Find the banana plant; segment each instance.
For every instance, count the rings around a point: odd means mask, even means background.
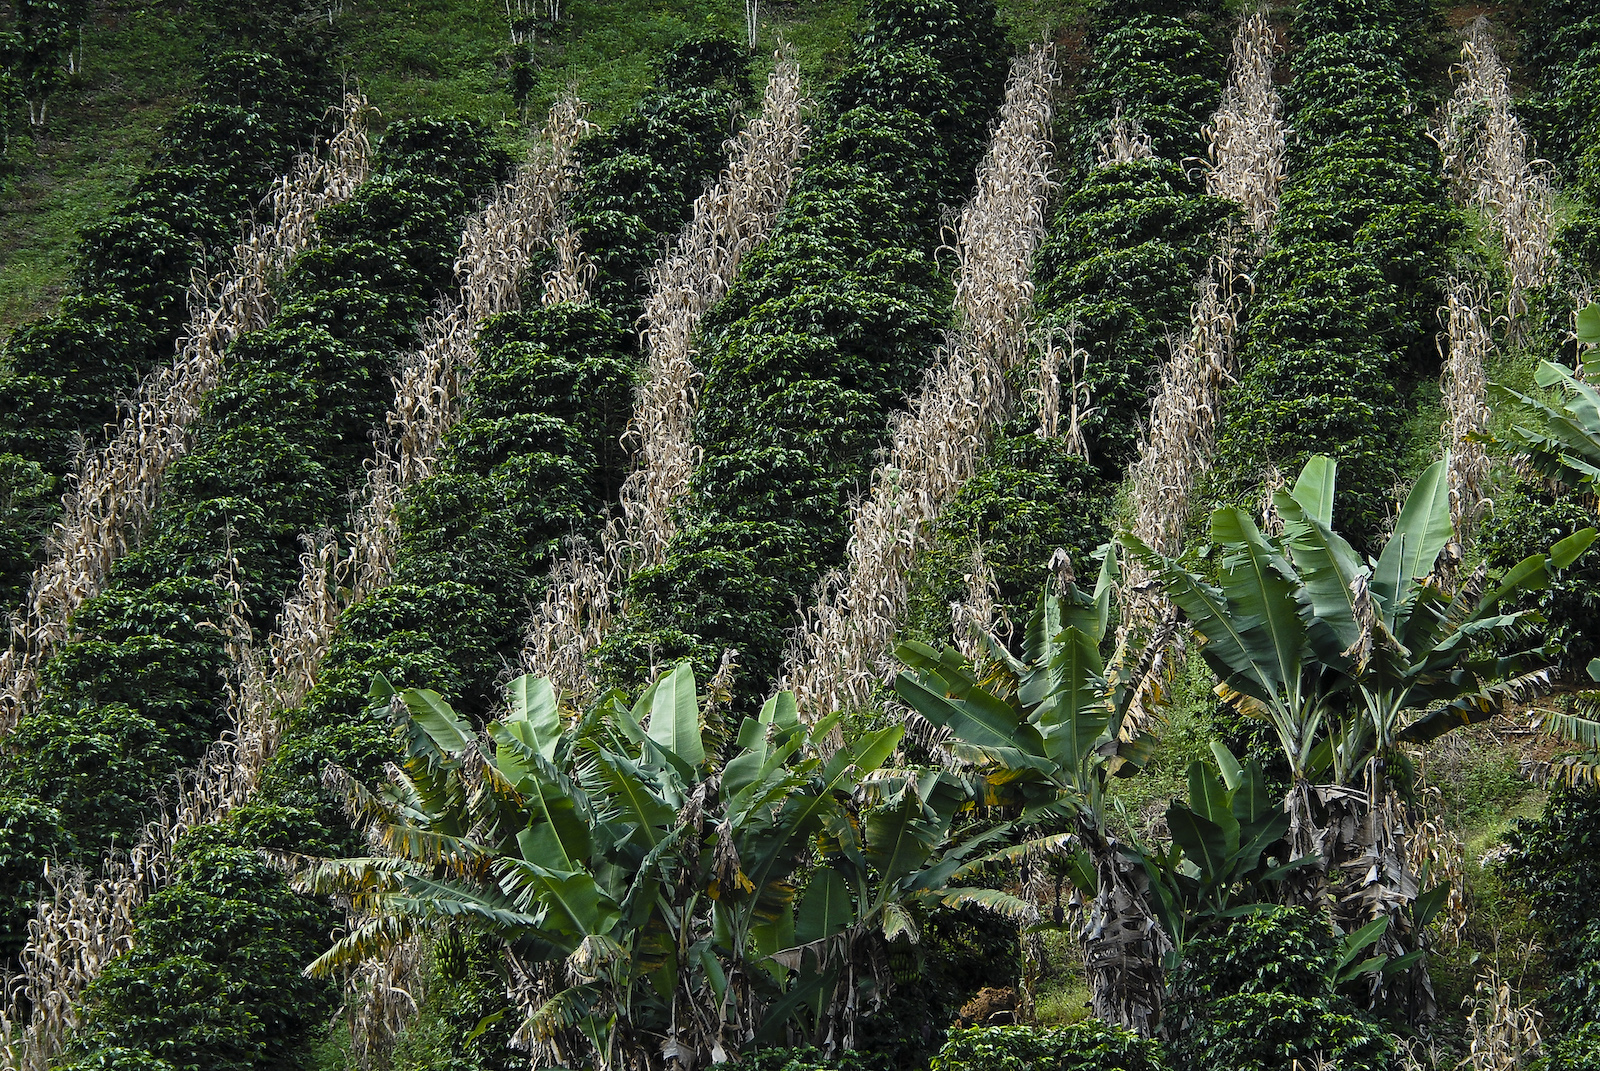
[[[1508,434],[1512,448],[1520,452],[1543,475],[1570,485],[1595,484],[1600,474],[1600,395],[1590,384],[1600,373],[1600,303],[1592,303],[1577,313],[1577,337],[1583,348],[1580,357],[1584,378],[1577,378],[1569,367],[1547,361],[1540,362],[1534,377],[1539,387],[1558,392],[1562,403],[1560,408],[1496,383],[1489,388],[1496,397],[1520,409],[1523,422],[1513,425]]]
[[[1272,722],[1297,783],[1328,770],[1335,785],[1347,785],[1401,741],[1425,741],[1495,714],[1507,698],[1525,696],[1546,681],[1544,670],[1525,671],[1532,654],[1482,654],[1511,647],[1526,611],[1502,610],[1513,597],[1548,584],[1553,572],[1569,566],[1595,540],[1595,529],[1585,529],[1522,561],[1491,585],[1482,570],[1450,594],[1434,572],[1451,535],[1446,460],[1430,465],[1414,486],[1379,557],[1363,560],[1331,526],[1337,464],[1320,455],[1309,460],[1292,490],[1273,495],[1284,533],[1269,539],[1241,508],[1221,508],[1212,515],[1211,536],[1223,555],[1216,585],[1125,533],[1121,541],[1154,575],[1200,637],[1202,654],[1220,680],[1218,695],[1247,715],[1262,716]]]
[[[1168,946],[1148,898],[1145,872],[1136,853],[1115,838],[1106,819],[1106,788],[1110,777],[1137,773],[1153,750],[1152,739],[1138,728],[1157,693],[1151,655],[1162,646],[1153,642],[1140,653],[1120,646],[1108,662],[1100,652],[1108,633],[1110,598],[1118,574],[1114,549],[1109,547],[1093,593],[1068,583],[1059,595],[1046,591],[1026,630],[1020,659],[991,637],[987,645],[994,667],[980,670],[953,648],[940,651],[919,643],[903,643],[896,653],[910,668],[897,676],[896,693],[926,719],[952,733],[952,747],[982,774],[989,803],[1057,806],[1071,815],[1073,836],[1084,855],[1084,878],[1093,903],[1080,928],[1094,1012],[1101,1018],[1151,1036],[1159,1027],[1163,992],[1162,961]]]
[[[801,726],[792,695],[780,694],[741,724],[731,758],[718,770],[687,663],[664,674],[632,705],[614,692],[574,717],[547,680],[524,676],[510,685],[507,714],[479,736],[435,692],[394,690],[380,677],[372,688],[373,703],[398,712],[407,754],[387,785],[373,792],[334,772],[352,808],[387,854],[366,858],[318,861],[301,879],[307,891],[345,895],[366,919],[310,966],[314,974],[343,969],[445,921],[501,938],[519,961],[552,965],[547,975],[571,983],[536,995],[516,1037],[608,1069],[669,1053],[685,1068],[721,1060],[752,1039],[789,989],[805,987],[774,956],[795,943],[794,901],[799,869],[816,838],[892,753],[904,729],[898,726],[860,735],[828,754],[818,745],[837,729],[837,719]]]
[[[1290,858],[1285,837],[1289,830],[1289,816],[1278,799],[1270,797],[1259,763],[1253,759],[1243,765],[1218,741],[1211,746],[1219,768],[1214,772],[1197,759],[1188,769],[1188,801],[1172,800],[1165,816],[1171,840],[1165,848],[1146,848],[1140,854],[1151,879],[1157,910],[1174,947],[1168,964],[1175,967],[1189,939],[1225,920],[1271,908],[1282,898],[1278,886],[1294,870],[1314,862],[1309,857]]]
[[[1014,834],[1019,825],[1031,826],[1045,816],[1037,809],[1012,822],[986,823],[971,821],[983,790],[970,778],[941,768],[884,771],[863,781],[853,801],[831,813],[818,837],[817,869],[811,874],[796,917],[794,945],[773,958],[808,981],[793,988],[784,1006],[800,1009],[811,1028],[810,1044],[849,1052],[856,1047],[855,1026],[860,1010],[874,1002],[883,989],[882,970],[889,953],[905,951],[920,955],[921,939],[917,919],[933,908],[974,905],[1029,923],[1037,916],[1031,904],[1003,891],[961,885],[995,861],[1017,855]],[[779,1041],[782,1036],[770,1029],[762,1040]],[[768,1021],[778,1026],[783,1016],[773,1014]]]
[[[1600,303],[1592,303],[1577,313],[1576,324],[1583,378],[1575,377],[1569,368],[1547,361],[1540,364],[1534,377],[1540,387],[1556,391],[1562,403],[1559,407],[1499,385],[1490,385],[1494,395],[1520,409],[1521,420],[1508,431],[1509,444],[1545,477],[1574,486],[1588,485],[1592,492],[1600,475],[1600,394],[1589,384],[1600,376]],[[1579,692],[1569,710],[1545,709],[1542,728],[1551,736],[1589,749],[1589,754],[1571,757],[1553,767],[1555,776],[1575,784],[1600,784],[1600,692],[1591,689]],[[1587,669],[1591,678],[1600,682],[1600,659],[1593,659]]]
[[[1240,508],[1215,510],[1210,532],[1222,555],[1216,585],[1128,535],[1121,538],[1185,615],[1199,638],[1201,653],[1219,679],[1218,694],[1242,713],[1271,721],[1293,777],[1286,804],[1291,857],[1316,856],[1318,865],[1297,870],[1288,883],[1291,898],[1309,904],[1325,904],[1335,887],[1334,922],[1347,933],[1386,915],[1400,923],[1385,936],[1397,958],[1413,952],[1404,919],[1413,913],[1420,888],[1406,861],[1404,810],[1395,801],[1389,777],[1398,742],[1427,740],[1494,715],[1509,698],[1526,698],[1548,683],[1548,670],[1530,667],[1532,652],[1500,654],[1513,646],[1525,611],[1503,609],[1509,599],[1547,584],[1553,572],[1571,564],[1596,538],[1588,528],[1521,562],[1492,584],[1481,569],[1451,593],[1434,572],[1452,534],[1445,460],[1433,464],[1417,480],[1380,555],[1363,561],[1332,527],[1336,463],[1321,456],[1310,459],[1291,490],[1273,495],[1283,534],[1268,538]],[[1405,1000],[1418,1016],[1432,1015],[1432,988],[1422,971],[1407,976]]]

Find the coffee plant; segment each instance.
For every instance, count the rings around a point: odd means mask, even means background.
[[[116,565],[108,589],[74,616],[72,639],[44,666],[42,698],[18,722],[0,771],[6,793],[54,807],[88,858],[132,839],[173,773],[194,763],[221,729],[229,644],[246,628],[265,629],[299,574],[300,535],[340,520],[345,492],[360,474],[368,434],[389,392],[388,371],[406,347],[433,294],[451,279],[457,218],[475,191],[498,178],[506,162],[470,125],[429,120],[394,124],[382,144],[377,175],[351,200],[319,214],[322,245],[300,257],[285,280],[282,310],[269,328],[243,335],[232,345],[221,384],[205,401],[189,453],[169,472],[164,493],[143,544]]]
[[[1208,5],[1171,7],[1113,3],[1102,9],[1092,37],[1093,58],[1066,122],[1064,192],[1034,267],[1041,375],[1060,384],[1052,398],[1039,386],[997,437],[985,469],[964,488],[939,522],[940,538],[920,567],[912,626],[933,635],[945,634],[949,603],[962,598],[973,547],[978,545],[998,584],[1000,606],[1010,621],[1024,622],[1053,552],[1064,548],[1077,572],[1091,572],[1090,555],[1110,535],[1102,519],[1135,451],[1138,423],[1173,334],[1186,332],[1197,279],[1234,207],[1206,193],[1188,170],[1205,149],[1200,130],[1220,101],[1223,66],[1217,42],[1222,9]],[[1138,158],[1107,158],[1107,143],[1119,134],[1148,145]]]
[[[327,136],[323,112],[337,99],[322,62],[298,69],[267,53],[235,50],[214,55],[200,77],[200,100],[181,109],[166,126],[156,164],[138,178],[128,199],[82,235],[74,273],[74,290],[52,316],[20,328],[5,342],[5,371],[0,373],[0,512],[7,524],[0,538],[0,599],[9,608],[20,602],[57,510],[45,504],[61,494],[63,478],[75,467],[81,442],[96,447],[117,415],[119,396],[129,393],[150,369],[171,358],[184,319],[192,274],[207,270],[207,257],[231,244],[272,177],[286,170],[295,153],[310,148],[315,135]]]
[[[1216,0],[867,0],[860,6],[746,3],[743,39],[733,10],[510,0],[504,5],[188,1],[205,64],[128,195],[81,235],[68,297],[0,352],[0,597],[21,608],[0,663],[0,1060],[5,1071],[507,1071],[528,1067],[902,1071],[1034,1068],[1582,1068],[1594,1063],[1600,982],[1591,771],[1507,730],[1532,776],[1559,772],[1539,819],[1452,833],[1423,781],[1442,765],[1464,799],[1486,749],[1503,784],[1516,764],[1483,723],[1600,676],[1589,490],[1547,432],[1584,393],[1539,394],[1600,325],[1572,312],[1600,271],[1600,20],[1581,0],[1536,0],[1465,24],[1421,0],[1315,0],[1245,12]],[[16,0],[0,8],[0,128],[7,152],[46,150],[83,54],[129,5]],[[556,62],[613,54],[669,16],[685,29],[646,74],[582,74],[519,164],[511,151]],[[488,34],[448,92],[516,102],[494,125],[443,116],[414,24],[448,15],[437,55]],[[762,30],[783,31],[761,116],[748,122]],[[1590,748],[1597,723],[1567,698],[1540,723]],[[1537,448],[1544,482],[1504,462],[1490,433]],[[1447,457],[1437,449],[1431,382],[1443,366]]]
[[[1296,134],[1271,248],[1256,273],[1256,293],[1245,325],[1240,385],[1230,393],[1219,453],[1219,491],[1226,497],[1255,505],[1262,481],[1273,469],[1293,473],[1314,453],[1337,458],[1344,476],[1336,515],[1360,545],[1376,536],[1400,473],[1391,430],[1403,421],[1408,386],[1437,369],[1431,326],[1440,298],[1443,250],[1461,224],[1445,199],[1437,146],[1428,139],[1415,103],[1420,92],[1417,33],[1426,26],[1423,8],[1397,0],[1334,0],[1304,4],[1296,20],[1296,78],[1285,94],[1288,123]]]
[[[358,847],[338,798],[321,784],[328,762],[379,779],[397,744],[386,719],[370,710],[366,691],[378,672],[399,684],[448,689],[463,697],[462,709],[482,722],[491,717],[499,668],[516,653],[522,609],[536,596],[566,537],[596,533],[614,507],[625,465],[618,440],[632,403],[638,339],[626,326],[638,308],[646,269],[663,234],[681,225],[701,185],[721,166],[721,147],[749,92],[744,60],[714,40],[696,38],[664,58],[658,88],[613,128],[582,143],[570,210],[574,231],[600,249],[590,302],[537,305],[492,319],[478,334],[475,370],[465,389],[465,417],[446,435],[437,473],[413,487],[401,506],[398,558],[393,581],[346,611],[307,706],[288,715],[290,739],[269,768],[256,798],[233,812],[225,828],[228,843],[250,849],[336,853]],[[401,201],[357,199],[348,209],[352,223],[385,224],[389,241],[375,249],[327,242],[301,264],[322,279],[398,281],[421,265],[438,286],[450,277],[450,246],[428,241],[427,217]],[[396,147],[394,159],[417,168],[391,186],[390,197],[426,178],[423,166],[447,173],[461,190],[480,189],[502,171],[495,154],[444,129],[425,129]],[[274,1009],[277,993],[297,985],[299,967],[319,952],[318,936],[292,934],[293,958],[262,965],[244,1006],[259,1019]],[[438,1043],[453,1053],[504,1051],[507,1027],[468,1037],[489,1007]],[[204,860],[159,895],[162,904],[187,905],[213,880]],[[176,964],[145,936],[152,924],[144,920],[134,932],[135,946],[145,950],[139,985]],[[222,912],[217,927],[196,925],[195,941],[207,948],[229,948],[234,913]],[[364,434],[330,432],[330,441],[348,443],[353,467],[365,456]],[[372,331],[384,321],[358,316],[361,291],[353,291],[348,321]],[[153,1037],[178,1038],[181,1019],[156,1016]],[[289,407],[294,396],[286,389],[252,403]],[[301,563],[292,553],[282,564],[297,577]],[[269,884],[272,896],[290,895],[279,878]],[[124,984],[119,978],[102,980],[97,990]]]
[[[696,436],[703,458],[664,565],[637,571],[628,585],[628,616],[594,655],[603,677],[630,683],[644,678],[657,658],[691,657],[708,678],[725,648],[737,648],[745,680],[774,680],[795,605],[843,554],[849,496],[865,482],[889,412],[916,381],[936,345],[949,293],[931,258],[940,206],[958,203],[981,148],[984,123],[998,103],[1005,61],[991,5],[915,4],[886,0],[867,6],[868,29],[823,103],[827,112],[774,233],[745,263],[741,279],[703,327],[705,379]]]

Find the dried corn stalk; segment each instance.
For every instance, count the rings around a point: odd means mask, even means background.
[[[386,1067],[395,1041],[415,1015],[426,994],[426,946],[422,936],[412,935],[389,945],[379,954],[362,959],[346,982],[345,1012],[355,1063],[362,1068]],[[353,917],[346,928],[347,933],[360,924],[362,920]]]
[[[1553,247],[1554,198],[1548,162],[1529,158],[1529,138],[1513,109],[1506,68],[1499,60],[1484,17],[1472,22],[1462,52],[1459,86],[1445,109],[1443,127],[1437,138],[1444,154],[1445,169],[1459,198],[1480,209],[1496,223],[1504,245],[1510,284],[1507,298],[1513,331],[1527,308],[1527,293],[1551,281],[1555,258]]]
[[[596,270],[591,260],[582,248],[580,236],[568,225],[554,238],[551,244],[556,254],[556,266],[542,276],[543,291],[541,301],[547,307],[562,303],[583,304],[589,300],[589,287],[595,278]]]
[[[715,185],[695,201],[694,214],[668,255],[650,270],[651,288],[644,305],[645,370],[625,439],[635,457],[635,468],[622,486],[623,523],[604,534],[604,556],[579,548],[554,570],[543,601],[535,609],[526,634],[521,662],[528,671],[548,675],[566,690],[582,697],[594,688],[585,668],[587,656],[612,620],[612,587],[633,569],[661,562],[675,529],[672,506],[685,492],[696,461],[692,426],[698,403],[694,340],[704,314],[722,298],[735,279],[742,257],[768,235],[787,197],[808,134],[798,68],[791,57],[781,54],[768,82],[760,116],[751,121],[730,146],[731,161]]]
[[[997,581],[984,559],[981,546],[974,544],[966,577],[967,593],[965,600],[951,604],[952,632],[959,650],[976,665],[981,663],[988,653],[985,641],[995,626],[996,600],[1000,593]]]
[[[1097,154],[1096,167],[1106,167],[1155,157],[1152,138],[1141,130],[1137,122],[1127,120],[1118,108],[1111,125],[1107,139],[1097,144],[1096,149]]]
[[[302,156],[291,173],[278,179],[264,202],[272,205],[272,221],[250,227],[235,248],[229,267],[213,276],[193,279],[188,297],[191,317],[180,338],[175,363],[150,374],[126,409],[116,436],[98,453],[85,460],[47,547],[47,561],[34,573],[26,606],[13,628],[12,648],[0,656],[0,731],[9,730],[36,692],[37,669],[67,634],[69,617],[80,605],[100,592],[113,565],[134,544],[154,508],[166,470],[189,450],[188,428],[218,380],[228,344],[241,333],[265,326],[275,310],[270,289],[296,255],[316,241],[314,219],[319,209],[348,199],[368,174],[370,153],[365,128],[372,109],[362,97],[350,96],[343,107],[344,124],[322,157]]]
[[[1475,993],[1463,1003],[1471,1009],[1467,1022],[1469,1041],[1468,1055],[1459,1065],[1474,1071],[1517,1071],[1533,1065],[1543,1045],[1539,1027],[1540,1013],[1529,1005],[1519,1005],[1510,985],[1493,966],[1487,966],[1478,981]]]
[[[761,113],[740,135],[730,164],[716,185],[696,202],[694,217],[667,258],[652,268],[644,315],[645,375],[625,440],[638,462],[621,490],[629,549],[637,567],[661,564],[675,529],[672,507],[685,492],[696,461],[692,425],[698,404],[694,338],[704,314],[726,295],[744,255],[767,235],[785,201],[808,136],[798,67],[791,57],[783,56],[769,78]]]
[[[1436,810],[1440,790],[1430,786],[1425,797],[1428,816],[1413,825],[1406,840],[1407,866],[1411,873],[1425,876],[1431,887],[1443,884],[1449,887],[1445,904],[1432,923],[1442,937],[1459,949],[1469,921],[1464,852],[1464,844],[1459,835],[1448,829]]]
[[[479,324],[490,315],[516,308],[521,276],[539,246],[548,240],[569,181],[572,147],[587,125],[580,105],[570,99],[553,108],[541,149],[464,229],[457,268],[462,285],[459,299],[438,312],[424,327],[425,344],[407,359],[395,380],[396,396],[386,419],[386,433],[367,466],[368,480],[354,507],[344,550],[322,540],[303,559],[302,584],[286,605],[269,662],[246,662],[235,718],[242,723],[255,719],[258,711],[297,706],[310,688],[344,606],[359,601],[386,582],[394,565],[395,507],[404,491],[434,472],[442,438],[460,417],[461,389],[471,373],[475,356],[473,340]],[[269,680],[258,694],[255,682]]]
[[[1248,225],[1256,235],[1266,236],[1277,213],[1281,187],[1286,174],[1286,127],[1282,118],[1282,101],[1273,84],[1274,56],[1278,44],[1264,13],[1248,16],[1235,34],[1228,81],[1220,107],[1205,129],[1210,167],[1205,175],[1208,193],[1242,204]]]
[[[588,672],[588,654],[599,644],[615,615],[612,580],[617,577],[602,554],[584,541],[574,540],[569,544],[567,556],[553,567],[543,599],[535,609],[524,637],[521,660],[524,670],[548,677],[559,688],[582,704],[598,692],[598,685]]]
[[[1439,314],[1446,331],[1439,341],[1442,361],[1441,390],[1447,416],[1441,428],[1449,454],[1448,477],[1451,515],[1457,543],[1464,543],[1470,525],[1483,506],[1491,462],[1482,437],[1487,432],[1489,417],[1485,363],[1495,349],[1490,330],[1489,296],[1483,284],[1453,277],[1446,282],[1446,304]]]
[[[960,321],[910,409],[894,420],[889,458],[874,474],[871,493],[855,507],[845,569],[827,579],[787,656],[784,686],[795,690],[803,715],[814,720],[834,711],[864,705],[891,669],[891,653],[897,620],[907,601],[910,565],[936,518],[978,466],[988,435],[1014,405],[1008,374],[1028,358],[1027,327],[1032,305],[1031,271],[1034,254],[1045,233],[1051,180],[1053,99],[1059,79],[1053,48],[1037,45],[1013,64],[999,124],[978,172],[976,193],[963,209],[955,243],[959,266],[955,299]]]
[[[456,269],[462,281],[461,300],[426,325],[427,343],[401,368],[388,421],[389,433],[368,465],[368,485],[353,512],[348,551],[331,531],[306,538],[300,587],[288,601],[265,653],[254,647],[232,577],[222,580],[236,592],[227,645],[236,672],[227,689],[234,729],[210,748],[197,767],[179,780],[174,808],[149,825],[126,863],[110,859],[97,879],[74,874],[52,899],[41,903],[22,957],[24,976],[0,1016],[0,1036],[21,1038],[12,1049],[0,1045],[6,1068],[43,1068],[75,1028],[78,996],[109,959],[129,947],[132,909],[168,881],[167,864],[174,841],[189,828],[215,822],[250,798],[282,735],[281,710],[299,705],[310,690],[342,608],[370,593],[387,578],[393,559],[393,504],[404,489],[433,471],[439,441],[459,414],[459,388],[471,369],[473,332],[484,317],[516,307],[520,274],[551,229],[569,176],[570,149],[584,126],[579,105],[564,101],[552,111],[547,144],[464,228]],[[85,950],[74,960],[62,960],[62,946]],[[370,1019],[378,1026],[392,1018],[386,1011]]]
[[[1173,347],[1152,400],[1150,422],[1139,443],[1139,458],[1131,468],[1132,533],[1161,553],[1175,556],[1181,548],[1196,483],[1212,466],[1216,432],[1222,421],[1222,396],[1233,369],[1235,334],[1243,301],[1234,286],[1239,277],[1235,259],[1240,236],[1229,235],[1221,252],[1211,259],[1191,311],[1190,332]],[[1206,128],[1210,165],[1205,176],[1208,192],[1243,205],[1251,232],[1263,240],[1276,214],[1285,168],[1285,136],[1281,100],[1273,86],[1273,53],[1277,42],[1263,14],[1246,17],[1235,36],[1229,79],[1220,108]],[[1148,587],[1148,578],[1136,562],[1129,562],[1122,617],[1122,629],[1153,631],[1168,614],[1162,598]]]

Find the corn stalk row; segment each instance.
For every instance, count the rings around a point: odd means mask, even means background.
[[[1175,343],[1152,400],[1149,425],[1141,439],[1131,475],[1132,532],[1161,553],[1175,556],[1181,549],[1195,488],[1212,463],[1222,415],[1222,396],[1234,366],[1235,333],[1243,301],[1235,287],[1240,278],[1236,258],[1245,235],[1230,235],[1210,262],[1192,309],[1190,334]],[[1287,128],[1282,118],[1282,100],[1272,84],[1276,38],[1262,13],[1245,18],[1235,37],[1228,81],[1219,110],[1206,128],[1210,165],[1206,173],[1207,192],[1242,205],[1252,242],[1263,243],[1275,217],[1285,172]],[[1158,598],[1143,589],[1141,572],[1131,562],[1128,591],[1124,601],[1124,627],[1152,629],[1165,611]]]
[[[42,1071],[77,1029],[81,993],[110,960],[131,947],[133,909],[168,882],[171,849],[187,829],[215,822],[250,798],[282,735],[280,711],[300,704],[311,686],[342,609],[383,583],[393,559],[394,506],[401,492],[432,472],[440,439],[459,416],[459,389],[471,371],[473,334],[483,318],[517,307],[519,276],[552,228],[567,184],[572,145],[585,126],[579,106],[567,101],[553,109],[545,147],[464,228],[456,269],[462,281],[462,298],[427,322],[425,343],[396,376],[396,396],[352,518],[348,549],[332,532],[310,536],[302,556],[302,578],[264,652],[255,647],[236,592],[235,610],[226,628],[237,678],[228,687],[233,730],[211,747],[196,768],[179,779],[174,806],[149,824],[128,856],[108,859],[97,877],[80,871],[50,873],[53,895],[41,901],[22,955],[23,975],[11,981],[0,1021],[0,1066],[18,1071]]]
[[[1443,128],[1438,138],[1444,155],[1445,171],[1459,199],[1478,208],[1491,219],[1502,236],[1509,278],[1508,309],[1513,325],[1527,310],[1527,294],[1551,281],[1555,263],[1553,246],[1554,200],[1549,163],[1530,157],[1529,137],[1514,111],[1507,70],[1497,55],[1485,18],[1473,21],[1463,48],[1457,89],[1445,109]]]
[[[1487,431],[1489,417],[1485,363],[1494,350],[1488,292],[1484,284],[1452,276],[1446,280],[1446,303],[1439,313],[1445,332],[1439,343],[1442,361],[1441,388],[1446,415],[1441,431],[1450,456],[1448,475],[1451,516],[1458,543],[1462,541],[1484,503],[1491,463],[1482,435]]]
[[[1553,245],[1554,197],[1548,163],[1529,157],[1529,138],[1514,110],[1506,68],[1497,55],[1485,18],[1471,24],[1458,70],[1459,86],[1445,108],[1440,140],[1446,172],[1456,199],[1481,210],[1495,225],[1502,240],[1508,277],[1507,313],[1514,338],[1528,309],[1526,294],[1553,281],[1557,258]],[[1451,277],[1446,283],[1446,303],[1438,313],[1445,330],[1440,346],[1443,368],[1440,385],[1446,414],[1441,431],[1450,454],[1449,481],[1452,520],[1460,542],[1484,504],[1490,462],[1482,436],[1488,429],[1486,361],[1493,352],[1491,295],[1480,281]]]
[[[1286,129],[1282,116],[1282,101],[1273,84],[1276,38],[1264,14],[1258,13],[1245,18],[1233,41],[1229,78],[1219,109],[1206,130],[1210,167],[1206,175],[1207,192],[1243,205],[1246,223],[1254,234],[1266,236],[1276,216],[1280,192],[1286,173]]]
[[[321,157],[302,155],[292,172],[279,178],[265,202],[272,206],[272,221],[250,227],[235,248],[229,266],[210,277],[193,279],[188,296],[191,317],[180,338],[175,362],[149,375],[126,410],[116,434],[100,452],[85,459],[72,492],[65,499],[66,512],[49,538],[46,561],[35,572],[26,604],[12,624],[12,646],[0,656],[0,733],[9,730],[36,693],[38,668],[67,636],[69,618],[81,605],[99,593],[114,564],[134,545],[154,508],[166,470],[189,450],[188,428],[218,380],[228,345],[240,334],[266,326],[275,309],[270,289],[297,254],[316,242],[315,217],[320,208],[347,200],[368,175],[370,150],[365,127],[372,110],[363,97],[348,96],[343,107],[343,125]]]
[[[768,235],[786,199],[808,136],[799,69],[791,57],[780,57],[765,89],[761,114],[747,125],[730,147],[731,161],[715,185],[696,200],[693,216],[668,254],[651,269],[642,336],[646,354],[644,376],[627,436],[637,460],[622,489],[623,521],[606,532],[604,555],[579,545],[554,569],[543,602],[535,609],[525,635],[522,663],[527,670],[547,675],[567,691],[583,696],[595,690],[586,670],[587,655],[600,640],[613,615],[614,590],[634,568],[659,563],[676,528],[671,508],[685,493],[697,459],[693,442],[693,423],[698,404],[694,341],[703,316],[728,292],[744,256]]]
[[[907,601],[910,565],[938,516],[977,467],[989,434],[1015,404],[1009,374],[1025,361],[1033,291],[1030,279],[1034,254],[1046,231],[1051,180],[1053,98],[1060,79],[1052,47],[1036,46],[1014,62],[998,127],[978,172],[976,193],[963,210],[954,246],[959,262],[955,301],[959,322],[910,409],[895,419],[888,459],[874,474],[871,493],[854,508],[846,566],[823,581],[821,595],[804,620],[786,661],[784,686],[793,690],[807,718],[866,703],[888,671],[897,620]]]
[[[791,58],[783,58],[769,77],[762,112],[741,135],[741,145],[721,181],[695,204],[695,219],[685,230],[676,248],[652,269],[643,336],[647,357],[645,377],[627,435],[638,464],[622,486],[622,502],[627,528],[627,548],[636,568],[661,564],[676,528],[671,509],[685,492],[696,461],[692,424],[698,405],[693,339],[703,316],[727,293],[743,257],[766,235],[788,195],[797,162],[806,145],[808,130],[803,119],[799,69]]]

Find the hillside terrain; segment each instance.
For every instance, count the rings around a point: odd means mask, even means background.
[[[656,0],[9,1],[0,11],[0,579],[10,641],[0,653],[0,1064],[19,1071],[758,1067],[766,1071],[1600,1068],[1600,393],[1600,13],[1584,0],[1463,5],[1424,0],[901,0],[660,3]]]

